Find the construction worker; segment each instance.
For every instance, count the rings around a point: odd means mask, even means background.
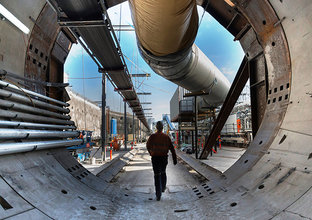
[[[116,151],[118,151],[120,147],[118,143],[118,141],[116,137],[117,136],[115,136],[112,142],[113,144],[113,149]]]
[[[166,167],[168,163],[168,152],[170,149],[172,156],[173,160],[173,164],[176,165],[177,163],[177,158],[175,150],[172,144],[171,140],[168,135],[162,133],[163,127],[162,121],[158,121],[156,124],[156,129],[157,129],[156,133],[152,134],[149,138],[146,145],[148,151],[151,157],[154,174],[154,176],[156,196],[157,201],[161,200],[161,196],[162,192],[165,192],[167,179],[166,172]]]

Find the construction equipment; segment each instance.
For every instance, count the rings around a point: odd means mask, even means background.
[[[67,148],[78,161],[85,161],[85,160],[90,158],[91,148],[91,147],[95,145],[94,141],[93,143],[92,140],[92,132],[94,131],[87,131],[84,130],[80,131],[79,139],[81,139],[83,140],[82,144],[75,146],[69,147]]]

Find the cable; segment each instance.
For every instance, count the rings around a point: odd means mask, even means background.
[[[101,80],[102,77],[91,77],[77,78],[73,77],[73,78],[68,77],[68,79],[83,79],[81,80],[90,79],[99,79],[100,78]]]
[[[129,58],[128,57],[128,56],[124,55],[126,54],[123,54],[126,58],[127,59],[138,69],[140,69],[143,73],[148,74],[150,73],[148,73],[139,67]]]
[[[200,23],[199,21],[199,26],[200,26],[202,21],[207,8],[210,2],[209,0],[208,2],[207,2],[202,15],[201,18]]]

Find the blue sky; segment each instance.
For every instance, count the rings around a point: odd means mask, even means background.
[[[130,73],[142,73],[144,72],[151,73],[151,77],[147,78],[136,78],[133,82],[138,92],[151,92],[153,95],[145,96],[139,96],[141,102],[152,102],[152,105],[146,105],[145,108],[152,108],[152,111],[144,111],[147,112],[153,112],[153,117],[157,120],[161,120],[162,114],[170,113],[169,102],[178,86],[168,81],[154,73],[144,61],[138,53],[135,35],[133,31],[128,32],[123,31],[116,34],[118,37],[120,33],[120,43],[122,51],[126,55],[125,59]],[[208,13],[204,13],[195,42],[197,45],[231,82],[232,82],[238,69],[244,55],[239,42],[233,42],[234,37],[229,33],[216,21]],[[73,90],[90,100],[95,101],[101,100],[101,81],[97,66],[80,45],[73,45],[65,64],[64,70],[68,77],[68,81]],[[131,17],[127,1],[121,5],[108,10],[113,24],[120,24],[120,6],[122,15],[121,24],[132,25]],[[107,81],[107,105],[114,111],[119,111],[123,112],[123,103],[118,93],[114,92],[111,84]],[[203,9],[198,6],[198,11],[200,20],[203,14]],[[128,57],[132,62],[127,59]],[[131,112],[130,108],[128,111]]]

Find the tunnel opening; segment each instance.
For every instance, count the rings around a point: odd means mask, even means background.
[[[263,105],[259,103],[257,110],[264,106],[264,115],[258,126],[257,134],[244,155],[228,170],[221,175],[207,168],[200,171],[207,176],[210,193],[201,198],[185,200],[192,197],[189,190],[170,194],[169,200],[179,201],[176,203],[167,202],[163,213],[159,214],[151,213],[150,218],[172,217],[181,218],[190,216],[202,218],[212,217],[245,218],[252,217],[264,219],[269,219],[311,217],[308,212],[311,184],[309,157],[311,151],[309,147],[310,137],[310,118],[308,110],[310,98],[309,93],[309,82],[310,56],[307,52],[311,46],[308,33],[311,27],[305,23],[307,17],[311,15],[311,3],[307,1],[301,2],[285,1],[226,1],[235,5],[235,10],[227,7],[223,1],[211,1],[205,6],[207,11],[219,18],[220,22],[236,33],[235,38],[240,39],[246,54],[251,63],[256,60],[260,70],[266,62],[268,77],[267,83],[261,79],[252,84],[255,89],[260,85],[268,84],[267,102]],[[9,217],[13,215],[57,218],[60,210],[63,217],[76,217],[81,214],[87,214],[92,217],[106,217],[125,218],[134,215],[128,211],[139,210],[139,214],[147,206],[155,210],[148,194],[129,193],[126,201],[119,198],[124,195],[119,188],[115,188],[100,181],[91,174],[78,180],[72,176],[73,170],[78,177],[77,163],[72,159],[66,157],[63,150],[54,149],[49,152],[44,150],[21,154],[1,156],[1,175],[8,183],[1,183],[1,189],[13,189],[16,191],[8,191],[14,200],[12,204],[14,208],[0,213],[3,218]],[[19,73],[25,72],[9,62],[5,62],[3,66]],[[242,15],[247,18],[249,24],[244,25],[235,19]],[[65,194],[59,192],[65,188],[72,188],[71,193]],[[24,63],[24,59],[14,55],[16,62]],[[11,31],[5,24],[1,23],[1,28]],[[195,162],[189,158],[189,164],[196,166]],[[36,10],[40,11],[43,5],[42,1]],[[186,212],[174,212],[174,210],[190,210]],[[84,208],[77,211],[77,204]],[[78,202],[75,198],[87,198]],[[91,206],[97,208],[89,213]],[[303,87],[302,76],[306,79]],[[29,9],[28,4],[32,6],[29,2],[24,9]],[[215,212],[206,212],[207,208]],[[235,15],[236,9],[241,14]],[[240,28],[234,29],[236,23]],[[98,192],[102,192],[101,196],[97,196]],[[302,29],[295,29],[299,25]],[[288,137],[282,141],[284,135]],[[41,196],[44,191],[46,197]],[[26,177],[27,181],[20,180]],[[266,99],[253,99],[257,101]],[[14,203],[21,204],[16,207]],[[70,167],[72,172],[67,171]],[[260,58],[263,52],[264,57]]]
[[[96,114],[91,113],[90,106],[90,98],[84,99],[91,93],[80,87],[86,87],[85,83],[92,81],[101,79],[101,75],[90,73],[98,71],[95,64],[85,71],[83,65],[83,61],[87,66],[92,60],[78,42],[78,46],[74,45],[73,51],[69,53],[68,57],[65,63],[65,71],[70,72],[71,76],[65,75],[64,78],[65,82],[70,81],[76,90],[84,94],[80,100],[74,96],[80,96],[76,92],[68,91],[71,98],[71,113],[75,119],[76,126],[82,131],[87,127],[97,131],[92,134],[93,140],[100,139],[99,127],[91,127],[97,123],[91,121],[100,120],[101,109],[99,107]],[[232,35],[224,28],[200,6],[198,6],[200,21],[205,20],[211,21],[208,29],[199,24],[199,33],[196,38],[195,41],[200,48],[204,47],[208,52],[212,43],[221,37],[223,41],[219,40],[220,45],[226,45],[216,49],[223,51],[216,53],[225,57],[219,58],[228,63],[238,62],[236,64],[230,67],[221,62],[216,59],[220,68],[224,70],[229,76],[232,81],[238,68],[238,64],[239,60],[243,57],[243,53],[241,47],[238,42],[233,42]],[[243,103],[243,106],[236,107],[230,116],[232,120],[227,120],[222,130],[222,146],[247,147],[252,138],[251,115],[250,105],[248,102],[249,90],[247,85],[237,103]],[[199,113],[204,116],[200,119],[199,124],[203,124],[203,126],[199,125],[203,128],[200,132],[199,154],[202,152],[204,143],[213,125],[213,117],[217,116],[221,108],[212,111],[217,113],[211,115],[212,108],[207,109],[202,108]],[[108,110],[106,110],[107,118],[106,120],[107,140],[109,144],[112,140],[111,128],[112,129],[110,121],[116,118],[118,126],[118,133],[123,134],[123,128],[119,125],[123,125],[123,119],[116,115],[113,116],[114,103],[109,100],[107,102]],[[125,34],[122,37],[123,30],[116,31],[117,35],[127,42],[120,42],[121,49],[125,50],[123,46],[131,46],[136,48],[135,38]],[[234,164],[239,157],[246,150],[242,149],[235,152],[235,148],[227,150],[229,153],[228,157],[233,157],[232,161],[225,168],[221,168],[223,173],[230,165]],[[191,144],[192,135],[189,135],[190,131],[185,130],[186,135],[182,134],[181,140],[182,150],[186,150],[185,144]],[[87,158],[79,156],[82,154],[81,149],[78,153],[71,151],[75,158],[80,162],[87,167],[92,162],[86,160]],[[132,25],[132,21],[125,20],[123,24],[113,21],[115,27],[120,28],[126,23]],[[188,118],[184,123],[183,118],[180,120],[181,126],[192,127],[194,122],[187,122]],[[209,31],[216,30],[223,33],[216,34],[211,40],[205,38],[211,35]],[[109,96],[114,96],[111,92],[115,89],[110,85],[107,85],[106,92]],[[94,151],[92,151],[89,158],[96,154],[101,153],[102,149],[98,148]],[[92,90],[96,87],[101,87],[100,83],[92,83]],[[137,72],[137,64],[132,69],[132,63],[130,63],[132,72]],[[138,57],[131,57],[135,62],[142,63],[142,61],[138,61]],[[215,50],[207,55],[212,57],[217,56],[212,54],[217,52]],[[114,6],[125,12],[125,3],[122,10],[120,6]],[[119,17],[118,13],[121,11],[114,9],[115,15]],[[132,126],[131,122],[128,131],[132,131]],[[74,65],[74,71],[70,71],[70,67]],[[93,104],[98,104],[101,108],[101,103],[98,101]],[[221,169],[218,165],[213,167],[217,169]],[[238,54],[242,57],[233,58]],[[73,59],[80,60],[79,62],[74,62]],[[78,73],[79,71],[83,73],[80,77]],[[77,83],[78,80],[83,81],[83,83]],[[77,68],[80,62],[81,69]],[[129,55],[124,53],[129,60]],[[94,99],[99,100],[100,96]],[[86,103],[89,110],[86,110]],[[95,143],[99,146],[99,141]],[[225,53],[226,49],[230,52]],[[130,44],[129,41],[135,41]],[[101,158],[98,154],[97,158]],[[135,55],[138,56],[138,51]],[[108,149],[107,154],[110,154]],[[209,130],[206,129],[208,126]]]

